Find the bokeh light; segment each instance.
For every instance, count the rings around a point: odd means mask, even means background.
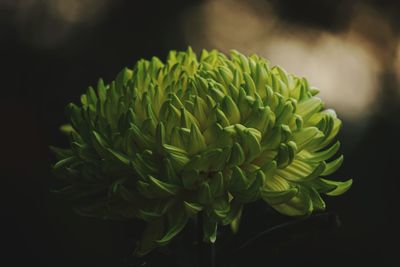
[[[216,48],[226,52],[233,48],[248,54],[257,53],[269,59],[273,65],[279,65],[288,71],[301,76],[307,77],[311,84],[321,90],[320,95],[329,107],[336,109],[341,115],[347,119],[360,122],[369,117],[376,110],[382,71],[391,59],[393,47],[389,47],[394,35],[388,23],[379,14],[362,5],[356,6],[357,13],[352,18],[346,30],[335,32],[291,24],[279,18],[272,5],[267,2],[258,0],[241,1],[231,0],[220,0],[218,1],[207,1],[191,10],[183,19],[184,30],[188,43],[194,44],[195,48]]]
[[[108,8],[119,1],[101,0],[16,0],[14,1],[0,1],[0,9],[5,9],[9,11],[5,16],[12,16],[15,22],[16,30],[21,38],[27,42],[40,47],[54,47],[61,44],[67,40],[74,32],[78,27],[89,26],[103,18],[107,13]]]

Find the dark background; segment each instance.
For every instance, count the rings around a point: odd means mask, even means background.
[[[132,67],[136,60],[153,56],[165,58],[167,51],[184,49],[191,44],[185,37],[182,27],[185,12],[207,1],[114,1],[69,1],[57,0],[58,6],[49,8],[48,1],[24,1],[0,0],[0,36],[1,88],[0,103],[1,229],[0,239],[2,244],[0,261],[2,266],[123,266],[123,260],[133,249],[134,243],[131,239],[141,228],[133,223],[107,222],[80,217],[74,214],[66,203],[50,194],[49,190],[54,184],[50,168],[53,159],[48,149],[48,145],[65,146],[69,143],[57,128],[65,122],[64,106],[72,101],[78,101],[80,94],[100,77],[109,82],[123,66]],[[247,262],[247,266],[349,266],[366,263],[378,266],[397,266],[398,254],[399,221],[397,217],[398,207],[398,161],[400,117],[398,91],[399,87],[393,65],[385,61],[375,102],[378,108],[362,123],[344,120],[344,126],[339,136],[342,141],[341,151],[346,157],[345,163],[335,176],[354,179],[354,185],[348,193],[340,197],[327,199],[328,211],[339,214],[341,226],[334,229],[327,227],[320,231],[303,230],[305,234],[297,238],[289,238],[287,232],[278,237],[265,238],[265,246],[260,244],[239,256],[238,262]],[[288,23],[335,33],[345,30],[357,10],[358,1],[286,1],[270,1],[279,17]],[[362,2],[380,14],[398,39],[400,5],[398,1],[371,1]],[[241,234],[250,236],[257,229],[265,229],[273,220],[254,206],[247,212]],[[190,31],[197,32],[196,25],[187,25]],[[170,259],[163,257],[164,267]],[[379,39],[375,42],[395,42]],[[66,15],[60,15],[62,10],[67,10]],[[156,266],[149,261],[146,266]],[[153,253],[152,258],[162,257]],[[279,218],[282,222],[288,218]]]

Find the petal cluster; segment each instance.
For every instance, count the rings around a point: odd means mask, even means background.
[[[270,67],[266,60],[256,55],[248,57],[232,50],[229,57],[215,50],[209,51],[203,50],[199,58],[190,48],[184,52],[171,51],[165,63],[154,57],[150,61],[140,60],[132,70],[126,68],[119,73],[115,80],[107,85],[100,79],[96,88],[90,87],[82,97],[80,105],[70,104],[67,109],[71,125],[70,134],[71,147],[67,149],[53,148],[59,160],[54,166],[55,171],[65,179],[66,187],[61,191],[75,200],[77,212],[91,216],[116,219],[139,218],[148,223],[137,253],[141,255],[160,245],[166,244],[183,229],[189,219],[198,215],[203,216],[205,242],[215,242],[218,225],[238,224],[243,205],[261,199],[282,214],[293,216],[308,214],[316,210],[322,210],[326,207],[320,194],[341,195],[351,186],[352,180],[341,182],[324,178],[337,170],[343,162],[343,156],[330,160],[336,154],[341,144],[332,142],[340,129],[341,123],[333,110],[325,109],[322,101],[317,96],[318,90],[309,86],[307,80],[288,73],[278,67]]]

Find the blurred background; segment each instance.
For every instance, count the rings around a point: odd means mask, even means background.
[[[354,178],[353,188],[346,195],[327,199],[328,211],[338,213],[341,223],[340,227],[316,232],[287,242],[283,245],[259,245],[238,256],[237,262],[245,262],[247,266],[353,266],[364,263],[380,266],[398,266],[399,211],[398,202],[400,129],[400,2],[387,0],[312,0],[308,1],[284,0],[242,0],[129,1],[117,0],[0,0],[0,31],[1,93],[0,102],[1,178],[4,182],[0,185],[2,210],[1,215],[2,266],[125,266],[123,260],[135,246],[132,237],[141,229],[133,223],[107,222],[79,217],[73,213],[67,204],[51,195],[49,190],[54,183],[50,168],[53,158],[49,152],[48,145],[67,146],[67,138],[59,132],[59,126],[65,122],[64,107],[70,102],[77,102],[81,94],[100,77],[110,82],[124,66],[132,67],[138,59],[156,56],[164,59],[170,49],[183,50],[189,45],[198,53],[203,48],[216,48],[226,52],[234,48],[246,54],[256,53],[269,59],[272,65],[279,65],[289,72],[308,78],[311,84],[319,88],[327,107],[334,108],[343,120],[343,128],[339,136],[342,141],[341,151],[345,156],[345,164],[334,176],[341,179]],[[257,209],[248,210],[241,235],[264,229],[272,222]],[[166,257],[163,266],[170,266]],[[145,266],[157,266],[148,262]]]

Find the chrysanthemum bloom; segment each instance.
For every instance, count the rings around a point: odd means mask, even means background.
[[[140,218],[148,223],[136,254],[143,255],[157,246],[166,244],[184,228],[189,219],[199,214],[204,218],[204,242],[215,242],[218,225],[236,224],[244,204],[261,199],[282,214],[293,216],[304,215],[326,208],[320,193],[334,196],[344,193],[353,181],[339,182],[322,178],[331,174],[342,164],[343,156],[330,160],[339,149],[339,142],[331,144],[342,124],[333,110],[325,109],[322,101],[315,96],[319,90],[311,88],[305,79],[287,73],[279,67],[270,67],[266,60],[255,55],[247,57],[234,50],[228,57],[217,51],[203,51],[199,59],[190,48],[185,52],[170,51],[166,63],[154,57],[151,61],[141,60],[136,64],[133,70],[125,69],[109,85],[100,80],[96,89],[90,88],[81,98],[81,106],[70,104],[68,110],[71,126],[70,137],[71,149],[54,149],[59,160],[53,168],[64,178],[67,184],[63,191],[74,198],[77,211],[86,215],[107,218]]]

